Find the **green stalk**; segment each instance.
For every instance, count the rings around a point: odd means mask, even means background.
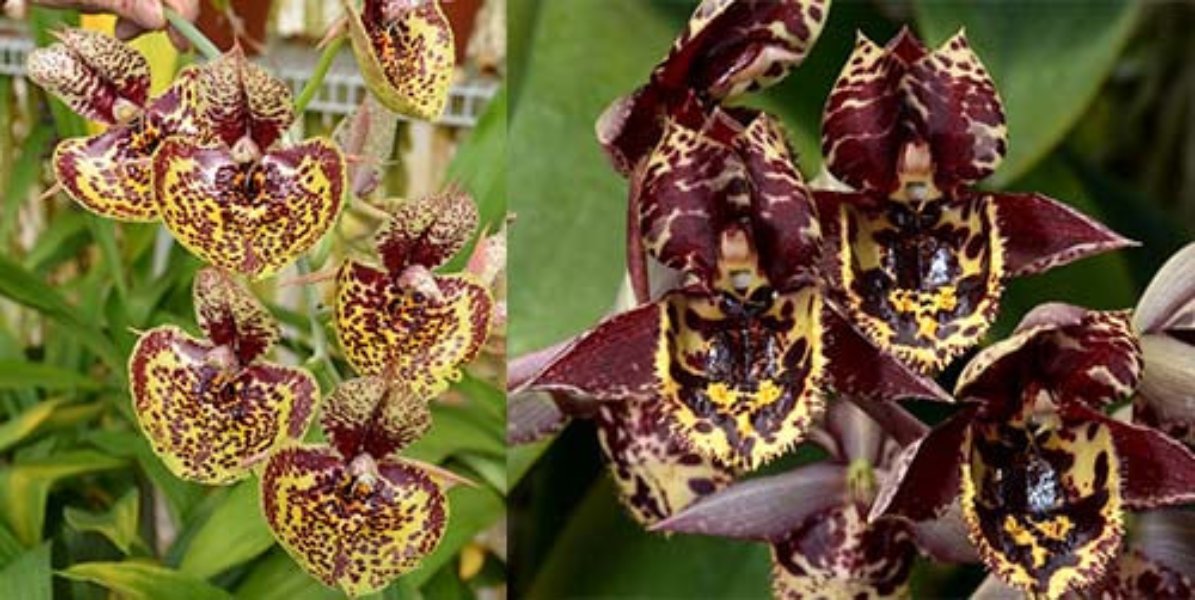
[[[197,28],[189,21],[173,9],[164,6],[163,11],[166,18],[173,27],[190,42],[193,47],[209,60],[216,60],[223,54],[216,45],[212,42]]]
[[[325,47],[316,65],[311,77],[309,78],[295,101],[295,111],[296,115],[302,115],[309,104],[318,92],[326,75],[344,43],[345,38],[343,35],[331,41]]]
[[[333,385],[341,382],[341,377],[332,359],[329,349],[329,342],[324,328],[319,318],[317,309],[319,302],[316,292],[314,283],[306,283],[302,285],[310,329],[313,354],[306,362],[306,366],[313,369],[322,365]],[[303,256],[298,260],[297,267],[300,275],[309,275],[312,271],[308,256]]]

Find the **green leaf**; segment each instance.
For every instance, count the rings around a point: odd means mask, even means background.
[[[432,427],[428,433],[403,452],[407,456],[431,463],[440,463],[446,458],[458,453],[472,451],[498,456],[504,456],[506,451],[505,445],[500,433],[501,423],[476,414],[477,410],[436,404],[432,408]]]
[[[75,370],[43,363],[13,360],[0,360],[0,389],[21,389],[40,388],[46,390],[67,390],[71,389],[88,390],[95,390],[103,387],[103,382]]]
[[[77,450],[17,463],[0,472],[0,515],[19,540],[27,546],[32,546],[40,539],[45,517],[45,503],[52,486],[60,480],[89,473],[120,468],[124,465],[124,461],[94,451]]]
[[[0,256],[0,294],[10,298],[18,303],[37,310],[49,318],[55,320],[74,336],[81,340],[123,377],[124,371],[124,361],[108,338],[98,329],[80,317],[78,308],[73,306],[56,290],[31,273],[7,258]]]
[[[95,532],[107,538],[126,555],[130,554],[135,546],[140,549],[148,549],[141,539],[138,532],[140,503],[138,489],[132,488],[114,504],[107,512],[97,514],[80,510],[73,507],[67,507],[64,512],[65,521],[74,529],[81,532]]]
[[[180,571],[198,578],[209,578],[237,565],[248,561],[269,549],[274,543],[274,538],[261,513],[259,484],[257,478],[251,478],[235,485],[191,540],[179,566]]]
[[[115,238],[115,224],[110,220],[89,213],[88,218],[88,225],[92,236],[99,248],[104,266],[108,270],[109,278],[114,282],[119,297],[123,302],[128,296],[128,287],[126,281],[121,254]]]
[[[14,418],[0,425],[0,452],[16,445],[34,433],[42,424],[46,422],[57,407],[65,402],[64,398],[43,400],[22,412]]]
[[[0,571],[0,598],[27,600],[51,600],[53,596],[52,591],[51,548],[50,542],[46,542],[23,553]]]
[[[8,565],[28,550],[21,544],[7,527],[0,525],[0,568],[4,567]]]
[[[175,524],[180,525],[185,523],[192,510],[202,499],[205,493],[205,487],[175,477],[161,462],[142,435],[135,431],[116,431],[106,430],[93,432],[87,437],[87,441],[111,455],[136,460],[145,473],[165,496]]]
[[[438,570],[458,554],[460,550],[479,533],[497,522],[504,514],[505,508],[502,498],[488,488],[477,487],[456,486],[449,491],[448,496],[450,509],[447,529],[443,538],[435,550],[423,560],[420,567],[404,576],[400,581],[413,588],[419,588]]]
[[[446,181],[459,183],[470,192],[478,205],[482,224],[495,228],[504,220],[506,211],[506,181],[507,163],[505,159],[505,151],[507,143],[507,97],[505,87],[499,89],[474,127],[456,152],[447,170]],[[461,256],[468,256],[468,252],[461,252]]]
[[[256,564],[251,572],[236,590],[236,597],[257,600],[334,600],[344,597],[339,592],[325,586],[302,570],[285,552],[279,548],[274,550],[263,560]]]
[[[570,517],[526,596],[529,600],[586,597],[769,598],[769,560],[767,545],[703,537],[676,535],[670,537],[646,532],[629,518],[618,503],[608,478],[603,477],[591,488],[586,497]]]
[[[509,233],[511,280],[519,283],[510,287],[508,352],[513,356],[562,339],[589,327],[610,307],[623,275],[627,185],[611,167],[593,136],[594,122],[608,104],[644,82],[656,62],[666,53],[680,26],[641,0],[573,0],[540,2],[536,12],[521,8],[520,14],[533,13],[534,28],[525,33],[529,46],[516,102],[512,105],[508,152],[512,211],[519,217]]]
[[[1057,145],[1084,112],[1111,71],[1136,24],[1142,3],[1131,0],[1091,0],[1060,2],[946,2],[922,0],[915,4],[919,27],[927,44],[937,45],[964,26],[970,42],[990,72],[1003,99],[1008,126],[1008,154],[999,170],[986,183],[1001,189],[1027,172]]]
[[[53,128],[39,123],[26,137],[14,163],[9,177],[4,186],[3,212],[0,218],[0,247],[9,248],[9,243],[18,221],[18,212],[22,204],[29,198],[32,187],[40,181],[41,171],[41,162],[49,150],[54,134]],[[0,102],[9,102],[9,98],[0,98]],[[11,119],[5,118],[4,123],[11,123]],[[11,82],[10,77],[4,80]]]
[[[61,576],[72,580],[91,582],[102,586],[125,598],[132,600],[154,600],[165,598],[176,600],[203,600],[232,599],[230,594],[203,581],[164,567],[147,562],[127,561],[123,562],[93,562],[77,564],[57,573]]]

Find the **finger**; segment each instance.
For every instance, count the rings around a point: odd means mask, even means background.
[[[166,26],[166,20],[159,0],[116,0],[107,2],[97,1],[88,3],[100,7],[109,5],[111,11],[134,22],[143,28],[152,30],[161,29]]]

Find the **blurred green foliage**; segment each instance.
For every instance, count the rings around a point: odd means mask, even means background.
[[[962,26],[1002,92],[1009,128],[1010,152],[999,171],[982,186],[1009,191],[1040,191],[1068,203],[1145,245],[1010,283],[991,340],[1006,335],[1026,311],[1043,301],[1067,301],[1096,308],[1129,308],[1160,262],[1191,236],[1195,186],[1184,187],[1184,178],[1150,178],[1160,164],[1190,164],[1195,152],[1195,109],[1175,116],[1189,144],[1169,143],[1170,154],[1160,154],[1144,130],[1133,133],[1117,116],[1195,106],[1194,47],[1178,23],[1195,23],[1195,10],[1188,6],[1101,0],[1061,2],[834,2],[826,29],[806,62],[775,88],[744,101],[780,115],[807,177],[818,174],[821,109],[859,31],[881,44],[907,23],[930,44],[939,44]],[[623,276],[627,186],[606,161],[593,134],[593,122],[609,102],[639,86],[679,32],[696,2],[619,0],[512,0],[510,173],[513,209],[521,218],[510,234],[510,352],[513,357],[587,329],[611,307]],[[511,498],[512,593],[515,597],[546,598],[588,596],[763,597],[768,594],[767,547],[686,536],[661,537],[642,532],[620,509],[602,468],[591,424],[573,423],[556,440],[510,451],[518,485]],[[920,564],[914,574],[914,596],[966,595],[984,575],[977,567],[943,567]],[[1140,148],[1135,156],[1106,147],[1109,138]],[[1142,79],[1150,84],[1149,94],[1125,92]],[[918,408],[919,413],[939,418],[944,412]],[[1157,74],[1177,72],[1182,76],[1169,81]]]

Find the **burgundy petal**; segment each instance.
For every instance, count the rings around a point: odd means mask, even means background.
[[[478,225],[478,214],[476,205],[467,193],[459,189],[450,189],[445,192],[402,202],[374,237],[378,253],[387,270],[398,277],[408,266],[419,265],[429,269],[435,269],[451,259],[471,238]]]
[[[55,33],[60,42],[47,47],[31,50],[27,60],[27,70],[31,79],[58,97],[73,110],[90,119],[109,124],[124,122],[136,115],[147,104],[150,85],[150,71],[148,61],[136,50],[107,34],[83,29],[67,29]]]
[[[280,336],[279,326],[265,306],[251,293],[222,271],[211,267],[200,270],[196,275],[193,284],[193,298],[197,322],[214,345],[231,347],[241,364],[248,364],[272,348]]]
[[[969,405],[935,428],[922,439],[904,449],[888,476],[882,481],[879,493],[872,507],[870,520],[886,515],[899,515],[914,521],[922,521],[932,519],[944,513],[955,500],[959,487],[960,464],[963,456],[965,434],[977,410]]]
[[[538,374],[512,393],[532,389],[559,392],[575,396],[600,400],[622,400],[633,397],[650,397],[657,393],[659,386],[654,367],[660,340],[663,310],[661,305],[653,303],[641,306],[605,320],[592,330],[579,337],[576,343],[564,350]]]
[[[239,46],[205,66],[203,71],[202,96],[207,120],[214,133],[231,148],[250,141],[253,146],[245,149],[255,154],[264,151],[279,139],[295,118],[290,88],[281,80],[273,76],[261,67],[249,61]]]
[[[749,479],[704,498],[652,527],[655,531],[667,531],[766,541],[779,541],[789,532],[799,526],[810,516],[844,503],[848,497],[846,466],[822,462],[799,468],[783,474]]]
[[[1098,222],[1057,201],[1039,194],[993,194],[988,197],[995,206],[998,217],[998,231],[1004,240],[1005,268],[1008,278],[1039,273],[1093,255],[1139,244],[1119,235]]]
[[[378,377],[361,377],[342,382],[325,401],[320,422],[332,445],[345,457],[350,460],[364,453],[381,460],[403,449],[424,435],[431,426],[431,416],[426,400],[401,384]]]
[[[1121,422],[1084,407],[1074,407],[1069,412],[1072,418],[1081,418],[1106,424],[1110,428],[1118,457],[1123,467],[1124,486],[1123,493],[1126,505],[1132,508],[1141,509],[1195,502],[1195,454],[1178,441],[1152,428]]]

